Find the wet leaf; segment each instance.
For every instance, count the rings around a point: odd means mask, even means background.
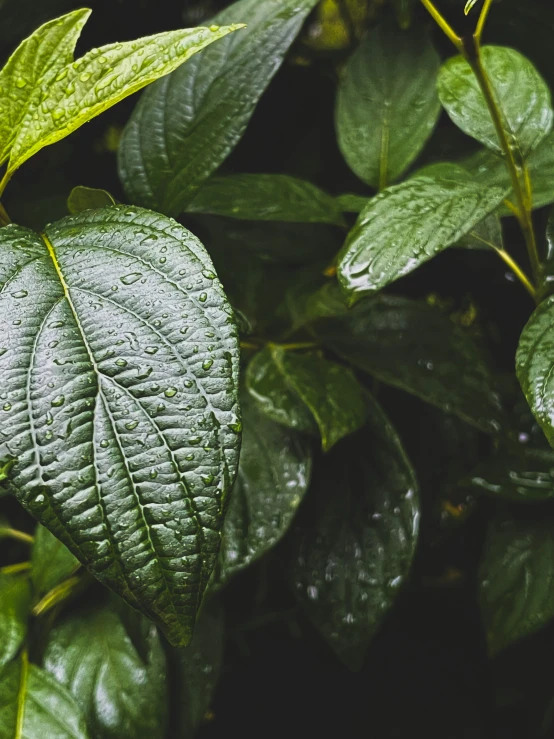
[[[217,15],[212,21],[217,24],[245,22],[247,28],[199,55],[187,65],[151,88],[141,99],[123,134],[119,154],[120,177],[130,200],[146,207],[151,207],[169,215],[177,215],[184,210],[204,183],[226,158],[241,138],[260,98],[277,71],[309,12],[318,0],[240,0]]]
[[[115,200],[106,190],[91,188],[83,186],[78,186],[73,188],[68,198],[67,205],[68,209],[71,214],[76,214],[85,210],[111,206],[115,204]]]
[[[16,460],[10,480],[19,501],[79,559],[97,578],[161,626],[172,643],[186,644],[191,636],[195,614],[217,556],[227,494],[235,478],[240,437],[237,401],[238,345],[232,313],[209,258],[199,241],[177,223],[151,212],[117,206],[66,218],[48,227],[44,240],[30,231],[13,225],[0,229],[0,243],[4,257],[0,265],[0,335],[11,337],[0,357],[0,382],[3,391],[0,415],[0,432],[4,447]]]
[[[32,581],[38,593],[42,595],[57,585],[68,577],[78,568],[80,563],[61,541],[54,536],[49,530],[39,524],[36,529],[31,555],[32,569]]]
[[[223,582],[250,565],[274,547],[287,531],[306,492],[310,479],[312,463],[310,445],[301,437],[268,419],[257,407],[254,401],[245,394],[241,404],[243,412],[243,440],[238,474],[224,526],[218,573],[218,581]]]
[[[27,625],[31,602],[31,593],[28,579],[15,574],[0,574],[0,668],[2,668],[13,659],[25,640],[27,633]]]
[[[336,113],[336,123],[339,146],[349,166],[367,184],[380,189],[397,179],[415,159],[431,134],[438,119],[440,108],[435,82],[441,61],[427,34],[418,27],[404,32],[392,24],[385,23],[378,26],[369,33],[348,60],[339,86]]]
[[[327,459],[312,487],[316,504],[315,516],[306,520],[298,541],[293,563],[292,576],[296,595],[312,621],[341,659],[353,669],[360,669],[368,645],[394,601],[409,571],[417,540],[419,519],[417,484],[414,474],[394,430],[375,401],[368,400],[369,425],[346,444],[341,445]]]

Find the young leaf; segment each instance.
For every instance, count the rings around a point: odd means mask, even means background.
[[[14,574],[0,574],[0,669],[12,660],[23,643],[27,634],[27,625],[31,602],[31,593],[28,579]]]
[[[37,29],[31,36],[21,43],[0,72],[0,165],[6,161],[20,125],[30,108],[33,96],[40,85],[49,86],[60,70],[73,61],[74,48],[83,27],[91,13],[89,9],[81,9],[49,22]]]
[[[317,505],[316,519],[303,528],[294,558],[292,576],[297,597],[311,619],[341,659],[353,669],[361,668],[366,648],[393,602],[409,570],[417,541],[419,517],[417,483],[399,440],[389,422],[375,402],[368,399],[369,425],[351,440],[334,451],[313,486]]]
[[[345,367],[327,361],[316,354],[299,354],[286,351],[277,345],[272,345],[257,354],[247,369],[247,388],[267,416],[278,422],[301,431],[311,432],[315,422],[321,434],[323,451],[327,451],[343,437],[356,431],[364,424],[366,415],[362,389],[352,373]]]
[[[121,737],[144,739],[163,735],[167,717],[166,659],[155,625],[149,624],[141,650],[137,650],[116,611],[107,606],[71,616],[54,627],[49,636],[44,655],[44,668],[69,690],[85,716],[91,735],[99,739],[117,739]]]
[[[194,54],[242,26],[233,26],[187,29],[158,34],[131,42],[112,44],[92,50],[76,61],[63,67],[53,79],[39,84],[18,127],[11,150],[8,168],[8,176],[39,150],[65,137],[85,123],[123,99],[177,68]]]
[[[88,739],[89,735],[84,718],[70,693],[49,674],[35,665],[27,662],[26,655],[3,668],[0,672],[0,739],[33,739],[37,737],[64,739]]]
[[[226,499],[235,478],[240,437],[237,393],[238,351],[236,330],[230,309],[204,247],[186,230],[169,219],[147,211],[116,206],[69,217],[48,227],[44,240],[32,232],[13,225],[0,229],[0,245],[3,257],[0,267],[0,336],[10,339],[0,349],[0,383],[3,389],[0,434],[5,448],[17,461],[11,473],[11,483],[23,506],[56,535],[97,578],[162,626],[171,643],[186,644],[190,638],[197,609],[217,555]]]
[[[111,206],[115,204],[114,198],[106,191],[102,189],[98,189],[80,186],[73,188],[68,198],[67,205],[69,212],[74,215],[85,210]]]
[[[260,98],[277,71],[309,12],[318,0],[238,0],[212,19],[214,23],[246,22],[246,29],[202,53],[184,67],[151,88],[141,99],[123,134],[119,152],[120,177],[130,200],[146,207],[151,207],[169,215],[177,215],[187,207],[203,184],[225,159],[241,138]]]
[[[533,313],[521,335],[516,357],[516,370],[519,381],[532,411],[550,443],[554,448],[554,357],[552,350],[554,339],[554,295],[542,302]]]
[[[479,572],[480,594],[480,605],[491,654],[496,653],[518,640],[538,630],[554,617],[554,526],[551,520],[521,518],[517,521],[503,517],[494,521],[489,531]]]
[[[348,295],[351,302],[355,302],[365,295],[377,291],[413,270],[462,238],[499,205],[507,193],[508,188],[495,186],[481,187],[475,184],[470,175],[459,167],[450,177],[419,176],[385,190],[370,201],[360,215],[339,256],[338,275],[341,286]]]
[[[224,525],[218,572],[218,581],[223,582],[247,567],[271,549],[287,531],[306,492],[311,476],[311,447],[298,435],[269,420],[258,409],[246,393],[242,399],[243,421],[243,438],[238,475]]]
[[[188,212],[206,213],[246,220],[324,223],[341,226],[345,224],[337,200],[309,182],[291,176],[275,174],[237,174],[224,177],[212,177],[203,187],[187,207]]]
[[[415,395],[447,412],[451,412],[487,432],[498,432],[506,421],[490,372],[478,349],[467,334],[440,311],[424,303],[397,296],[381,295],[374,299],[362,302],[345,315],[320,320],[314,323],[313,329],[318,339],[349,363],[385,382]]]
[[[536,148],[552,128],[553,114],[550,92],[546,84],[530,61],[513,49],[494,46],[486,46],[481,49],[482,62],[489,78],[504,119],[511,145],[518,148],[524,157]],[[468,62],[459,55],[448,60],[441,68],[438,79],[438,92],[442,104],[455,124],[463,131],[498,153],[502,153],[495,127],[475,75]]]
[[[36,529],[31,555],[32,569],[32,580],[36,590],[41,595],[47,592],[71,575],[79,566],[79,562],[66,546],[47,529],[39,524]]]
[[[440,64],[440,59],[427,34],[418,28],[403,32],[393,25],[385,23],[378,26],[369,33],[349,59],[339,86],[336,113],[336,124],[339,146],[350,168],[366,183],[380,189],[397,179],[415,159],[431,134],[439,116],[440,106],[436,90],[436,79]]]

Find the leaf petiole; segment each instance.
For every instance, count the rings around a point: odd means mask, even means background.
[[[420,0],[423,4],[440,28],[456,47],[460,53],[463,53],[463,43],[461,37],[458,36],[431,0]]]

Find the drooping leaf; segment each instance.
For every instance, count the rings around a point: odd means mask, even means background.
[[[392,604],[409,570],[417,541],[419,516],[417,485],[413,472],[395,432],[375,401],[368,400],[369,425],[346,444],[342,444],[332,453],[312,486],[317,503],[315,519],[305,522],[294,558],[292,576],[296,595],[312,621],[341,659],[353,669],[360,669],[366,648]]]
[[[526,398],[533,413],[551,445],[554,446],[554,355],[552,349],[554,345],[554,295],[542,302],[533,313],[521,335],[516,357],[516,369],[518,378]]]
[[[238,475],[224,525],[218,572],[218,581],[223,582],[247,567],[271,549],[287,531],[309,486],[312,465],[310,445],[298,435],[269,420],[246,393],[242,400],[243,420],[243,440]]]
[[[48,227],[44,238],[14,225],[0,229],[0,244],[3,256],[0,266],[0,383],[2,387],[0,425],[3,446],[16,460],[10,479],[20,503],[60,539],[95,576],[162,626],[171,642],[184,645],[190,638],[195,614],[217,555],[226,498],[235,477],[239,444],[237,396],[238,346],[232,313],[202,244],[177,223],[151,212],[116,206],[67,218]]]
[[[31,555],[32,569],[32,581],[39,594],[43,594],[50,590],[68,577],[78,568],[80,563],[64,544],[46,528],[39,524],[36,529]]]
[[[538,630],[554,617],[554,526],[552,520],[540,516],[520,517],[517,521],[503,516],[493,522],[489,531],[479,572],[479,599],[490,651],[494,654],[518,640]]]
[[[481,49],[482,64],[488,76],[502,114],[511,145],[516,148],[525,156],[535,149],[551,130],[554,116],[550,92],[546,84],[530,61],[513,49],[495,46],[486,46]],[[455,124],[462,130],[496,152],[503,153],[496,130],[477,79],[468,62],[459,55],[446,61],[441,68],[438,79],[438,92],[442,104]]]
[[[135,647],[116,611],[108,605],[71,616],[54,627],[49,636],[44,655],[44,667],[56,680],[70,691],[86,719],[91,735],[98,739],[123,739],[130,737],[149,739],[154,736],[163,736],[167,717],[166,658],[156,628],[149,623],[140,653]]]
[[[70,213],[75,215],[85,210],[111,206],[115,204],[114,198],[106,191],[101,189],[91,188],[83,186],[76,186],[71,192],[67,201],[67,206]]]
[[[38,737],[57,739],[88,739],[89,735],[84,718],[71,694],[48,673],[33,664],[28,664],[27,659],[23,657],[6,666],[0,672],[0,739],[34,739]]]
[[[27,633],[27,624],[30,610],[31,594],[28,579],[14,574],[0,574],[0,669],[11,661],[23,643]]]
[[[385,382],[415,395],[447,412],[451,412],[487,432],[498,432],[506,422],[491,374],[484,359],[468,334],[437,309],[424,303],[397,296],[380,295],[376,298],[360,303],[345,315],[319,320],[312,327],[318,339],[349,363]]]
[[[89,9],[81,9],[44,24],[34,32],[31,36],[21,43],[0,72],[0,166],[8,159],[10,150],[22,122],[28,113],[38,86],[51,84],[60,70],[73,61],[73,52],[82,29],[91,13]]]
[[[345,367],[328,361],[316,354],[300,354],[287,351],[277,345],[271,345],[256,355],[249,365],[246,377],[247,388],[261,410],[270,418],[289,427],[301,431],[312,432],[316,423],[321,435],[323,451],[327,451],[343,437],[356,431],[364,424],[366,415],[362,389],[351,372]]]
[[[192,201],[199,189],[230,153],[242,136],[259,99],[277,71],[309,12],[318,0],[238,0],[215,17],[212,22],[221,24],[245,22],[247,28],[199,55],[187,65],[148,90],[141,99],[123,134],[119,152],[120,177],[130,200],[146,207],[151,207],[169,215],[178,215]]]
[[[193,639],[187,648],[176,650],[179,699],[179,739],[193,739],[205,716],[212,702],[219,678],[223,659],[224,635],[224,621],[222,608],[218,602],[212,599],[203,605]]]
[[[337,200],[309,182],[291,176],[275,174],[237,174],[223,177],[213,177],[204,185],[193,200],[187,205],[187,211],[211,214],[246,220],[322,223],[341,226],[344,222]]]
[[[92,50],[76,61],[60,69],[54,80],[48,79],[37,87],[18,126],[12,145],[7,173],[12,173],[39,150],[65,137],[90,120],[123,99],[177,68],[194,54],[242,26],[233,26],[189,29],[168,32],[125,43],[115,43]]]
[[[507,193],[507,188],[494,186],[478,187],[467,172],[459,168],[454,176],[448,178],[423,176],[413,178],[401,184],[388,188],[371,200],[361,213],[339,256],[338,275],[341,286],[352,303],[370,293],[377,291],[413,270],[462,238],[487,216],[495,210]]]
[[[378,26],[369,33],[348,60],[338,91],[336,121],[339,146],[350,168],[366,183],[380,189],[397,179],[415,159],[431,134],[439,116],[440,104],[436,90],[436,79],[441,61],[427,34],[418,28],[403,32],[391,24],[386,23]]]

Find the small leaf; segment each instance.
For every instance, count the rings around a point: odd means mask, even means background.
[[[486,46],[481,49],[482,64],[488,76],[502,114],[511,146],[519,150],[524,157],[535,149],[551,130],[554,116],[550,92],[546,84],[530,61],[514,49],[494,46]],[[438,78],[438,92],[442,104],[455,124],[463,131],[494,151],[502,153],[495,127],[476,77],[468,62],[459,55],[443,63]]]
[[[339,256],[338,275],[341,286],[353,303],[369,293],[377,291],[413,270],[462,238],[487,216],[496,209],[507,193],[507,188],[493,186],[479,187],[467,172],[458,167],[456,173],[449,177],[419,176],[385,190],[371,200],[361,213]]]
[[[54,80],[49,79],[38,86],[30,100],[27,110],[18,127],[12,146],[7,173],[12,173],[39,150],[65,137],[90,120],[118,102],[175,69],[200,50],[243,26],[233,25],[212,30],[205,28],[187,29],[158,34],[131,42],[112,44],[92,50],[76,61],[67,65],[60,70]]]
[[[241,403],[243,412],[243,437],[238,475],[224,525],[217,580],[224,582],[253,563],[274,547],[287,531],[306,492],[309,484],[312,464],[310,446],[301,437],[270,420],[258,410],[254,402],[246,393]]]
[[[286,175],[272,174],[237,174],[224,177],[212,177],[201,189],[192,202],[188,204],[187,211],[211,214],[246,220],[275,221],[317,223],[326,223],[339,226],[344,225],[343,217],[335,199],[307,181]]]
[[[82,29],[91,13],[87,8],[73,12],[42,25],[31,36],[21,43],[0,72],[0,165],[6,161],[22,121],[28,113],[38,85],[50,85],[60,70],[73,61],[73,52]]]
[[[85,210],[111,206],[115,204],[114,198],[106,191],[102,189],[98,189],[80,186],[73,188],[68,198],[67,205],[68,209],[71,214],[76,214]]]
[[[441,110],[436,90],[436,79],[440,64],[440,59],[427,34],[417,27],[407,32],[385,23],[372,30],[361,43],[348,61],[338,91],[336,114],[336,124],[339,146],[350,168],[366,183],[380,189],[397,179],[409,166],[420,152],[433,130]]]
[[[351,372],[343,366],[329,362],[315,354],[299,354],[286,351],[277,345],[272,345],[257,354],[247,369],[247,389],[256,400],[261,410],[270,418],[289,427],[308,432],[313,432],[314,420],[321,434],[323,451],[327,451],[343,437],[358,430],[365,423],[365,411],[362,389]]]
[[[535,632],[554,618],[554,525],[550,519],[521,517],[517,521],[503,517],[494,521],[489,529],[479,573],[480,595],[479,599],[490,651],[493,655],[518,640]]]
[[[0,574],[0,669],[11,661],[25,640],[27,633],[27,625],[31,602],[31,593],[28,579],[17,575]]]
[[[137,106],[123,134],[119,152],[120,177],[130,201],[174,216],[185,210],[203,184],[227,157],[241,138],[261,96],[276,73],[308,14],[316,4],[318,0],[239,0],[217,15],[212,21],[220,25],[237,22],[247,23],[246,29],[200,54],[187,65],[148,90]]]
[[[61,541],[54,536],[49,530],[39,524],[36,529],[31,555],[32,567],[32,581],[39,595],[46,593],[68,577],[79,567],[80,563]]]
[[[195,615],[218,554],[226,498],[235,478],[240,440],[237,390],[239,353],[233,316],[209,258],[199,241],[172,220],[147,211],[116,206],[69,217],[48,227],[44,239],[14,224],[0,229],[0,336],[11,338],[0,357],[0,381],[6,396],[0,411],[0,436],[7,451],[16,459],[10,483],[22,505],[47,527],[98,579],[163,627],[171,643],[186,644],[191,636]]]
[[[467,1],[464,8],[464,13],[466,16],[470,13],[471,9],[475,6],[478,1],[479,0],[467,0]]]
[[[395,599],[401,585],[408,574],[417,541],[419,517],[417,483],[399,440],[383,413],[374,401],[368,399],[369,425],[331,454],[312,485],[316,507],[316,517],[306,521],[299,538],[293,564],[292,577],[296,596],[315,625],[341,659],[353,669],[361,669],[367,647]]]
[[[34,739],[38,737],[57,739],[88,739],[89,736],[84,719],[77,704],[69,692],[45,671],[33,664],[28,664],[25,656],[20,659],[7,665],[0,673],[0,739]]]
[[[387,383],[413,394],[447,412],[451,412],[487,432],[497,432],[507,423],[490,372],[481,354],[467,333],[438,310],[424,303],[397,296],[381,295],[377,298],[363,302],[344,315],[314,322],[313,329],[319,341],[334,351],[347,362]]]
[[[44,668],[70,691],[86,718],[91,735],[98,739],[122,739],[126,737],[145,739],[163,735],[167,717],[166,659],[156,628],[153,624],[148,624],[144,641],[137,650],[116,611],[107,605],[81,614],[71,616],[55,626],[49,636],[44,655]]]

